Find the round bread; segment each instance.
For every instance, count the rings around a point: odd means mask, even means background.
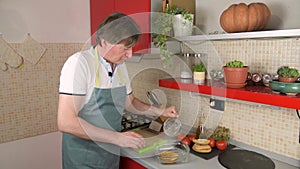
[[[206,145],[207,145],[211,142],[207,139],[193,139],[193,141],[195,144]]]
[[[194,151],[201,153],[208,153],[212,151],[211,147],[208,145],[206,145],[194,144],[192,148]]]
[[[167,163],[172,164],[170,163],[175,163],[175,162],[178,158],[179,154],[178,156],[178,153],[171,151],[162,151],[159,156],[160,160],[164,163]]]

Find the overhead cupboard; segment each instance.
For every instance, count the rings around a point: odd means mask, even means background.
[[[142,0],[144,1],[136,0],[108,0],[110,1],[104,0],[90,0],[90,11],[91,29],[92,43],[95,44],[95,40],[93,35],[94,35],[96,31],[99,24],[110,14],[117,11],[125,14],[128,15],[134,19],[141,28],[142,33],[142,37],[139,43],[133,48],[133,52],[140,53],[147,53],[150,48],[150,16],[149,12],[151,11],[151,0]]]

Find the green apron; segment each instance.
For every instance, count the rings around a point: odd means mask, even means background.
[[[63,169],[119,169],[120,149],[118,146],[106,143],[96,142],[92,140],[88,140],[77,137],[67,133],[63,133],[62,149],[63,163]],[[96,78],[95,88],[94,89],[90,99],[87,104],[86,103],[77,115],[82,118],[88,122],[98,127],[119,132],[121,131],[121,120],[127,94],[126,93],[126,87],[124,86],[108,89],[104,89],[98,88],[100,83],[100,78]],[[97,52],[95,52],[96,67],[97,69],[96,77],[99,77],[98,66],[98,59]],[[120,73],[118,72],[118,73],[120,77]]]

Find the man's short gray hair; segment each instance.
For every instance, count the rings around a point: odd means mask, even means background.
[[[140,39],[141,35],[141,33],[140,28],[132,18],[124,14],[117,12],[113,12],[115,13],[110,14],[98,27],[96,34],[96,40],[97,44],[102,45],[100,41],[102,39],[103,39],[107,41],[112,44],[115,44],[124,43],[125,46],[130,47],[134,46]]]

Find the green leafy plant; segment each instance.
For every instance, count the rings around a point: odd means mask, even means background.
[[[296,68],[292,68],[287,66],[282,66],[284,67],[280,67],[277,72],[278,75],[285,78],[294,78],[299,77],[299,73],[297,69]]]
[[[217,141],[222,140],[226,140],[227,142],[230,138],[230,129],[222,126],[218,126],[215,130],[214,133],[209,137],[211,137],[215,140]]]
[[[167,45],[166,43],[170,36],[172,36],[172,24],[174,20],[174,16],[178,14],[182,14],[184,18],[185,19],[191,22],[194,20],[188,11],[182,8],[173,6],[175,7],[167,7],[165,11],[165,12],[160,14],[159,17],[155,18],[154,23],[155,27],[157,27],[157,32],[153,34],[154,39],[153,37],[154,46],[160,49],[160,59],[166,63],[170,63],[172,59],[171,57],[173,53],[167,49]]]
[[[244,67],[244,63],[241,61],[235,60],[233,61],[227,62],[225,66],[227,67],[234,68],[243,68]]]
[[[202,63],[199,65],[194,65],[192,68],[194,72],[205,72],[206,69],[204,64]]]

